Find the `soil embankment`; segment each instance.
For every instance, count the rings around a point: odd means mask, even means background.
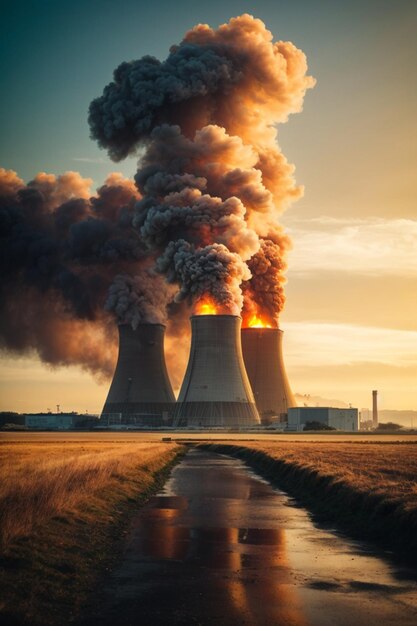
[[[294,497],[315,514],[318,520],[334,524],[354,537],[369,540],[388,550],[392,550],[401,558],[415,565],[417,561],[417,486],[415,480],[417,468],[417,445],[410,443],[369,444],[345,443],[333,444],[293,443],[291,445],[283,443],[252,443],[244,446],[224,444],[199,444],[203,449],[229,455],[243,460],[263,476]]]

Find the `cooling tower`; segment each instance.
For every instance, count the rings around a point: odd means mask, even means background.
[[[283,332],[277,328],[244,328],[242,332],[242,345],[244,361],[259,413],[263,424],[270,424],[272,416],[282,416],[287,413],[288,408],[297,406],[289,384],[285,370],[282,351],[282,340]]]
[[[243,362],[240,332],[241,318],[233,315],[201,315],[191,317],[192,340],[188,365],[176,408],[174,423],[179,426],[204,427],[222,426],[235,427],[256,425],[260,422],[250,385]]]
[[[172,415],[175,401],[173,391],[169,380],[164,357],[164,341],[165,325],[145,323],[138,325],[137,329],[133,329],[130,325],[119,325],[119,352],[117,364],[106,402],[103,409],[102,415],[116,415],[129,416],[130,422],[134,415],[138,423],[150,422],[155,424]]]

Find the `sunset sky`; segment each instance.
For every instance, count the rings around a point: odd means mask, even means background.
[[[170,45],[180,41],[187,30],[200,21],[214,27],[245,11],[262,19],[277,39],[290,40],[307,54],[309,73],[317,79],[317,85],[307,93],[303,112],[290,117],[288,123],[279,126],[279,142],[287,159],[296,166],[296,182],[305,186],[305,195],[284,214],[282,220],[294,243],[289,259],[286,308],[281,318],[287,372],[294,392],[341,400],[359,408],[371,405],[371,389],[379,389],[381,408],[417,410],[417,142],[416,123],[417,3],[407,0],[367,0],[346,2],[335,0],[261,0],[257,2],[214,0],[206,4],[189,1],[147,3],[127,0],[18,1],[5,3],[1,28],[1,130],[0,167],[14,170],[27,182],[40,170],[56,174],[75,169],[99,186],[111,170],[132,177],[137,166],[134,157],[114,165],[89,137],[87,114],[90,101],[102,92],[118,63],[148,54],[165,59]],[[3,355],[0,364],[0,410],[41,411],[60,403],[61,409],[100,412],[109,384],[100,384],[77,368],[50,370],[33,355],[26,358]]]

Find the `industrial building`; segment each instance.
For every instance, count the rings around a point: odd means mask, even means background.
[[[297,406],[296,402],[290,387],[286,373],[283,359],[282,344],[283,331],[277,328],[257,328],[253,327],[242,329],[242,348],[244,361],[258,411],[263,425],[269,425],[273,421],[286,421],[288,408]]]
[[[200,315],[191,317],[192,336],[190,354],[185,377],[181,388],[175,413],[174,425],[198,428],[215,427],[247,427],[259,425],[260,421],[253,394],[244,365],[241,344],[241,317],[232,315]]]
[[[288,409],[288,419],[287,430],[294,431],[303,431],[305,425],[309,422],[317,422],[342,431],[353,431],[355,432],[359,430],[359,422],[358,409],[354,408],[345,409],[326,407],[297,407]]]
[[[101,416],[101,423],[108,426],[122,423],[147,427],[166,425],[172,422],[173,411],[175,404],[175,398],[167,372],[164,353],[164,344],[165,326],[161,324],[142,323],[135,329],[126,324],[119,325],[119,351],[117,364],[110,388]]]
[[[79,414],[75,412],[67,413],[49,413],[27,414],[25,417],[25,426],[30,429],[47,430],[68,430],[93,426],[98,420],[98,416],[86,414]]]

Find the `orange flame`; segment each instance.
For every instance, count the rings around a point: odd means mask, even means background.
[[[207,297],[200,300],[196,303],[195,310],[195,315],[217,315],[218,311],[216,303],[212,300]]]
[[[265,321],[260,317],[255,314],[248,320],[248,321],[246,325],[247,327],[252,328],[272,328],[271,324]]]

